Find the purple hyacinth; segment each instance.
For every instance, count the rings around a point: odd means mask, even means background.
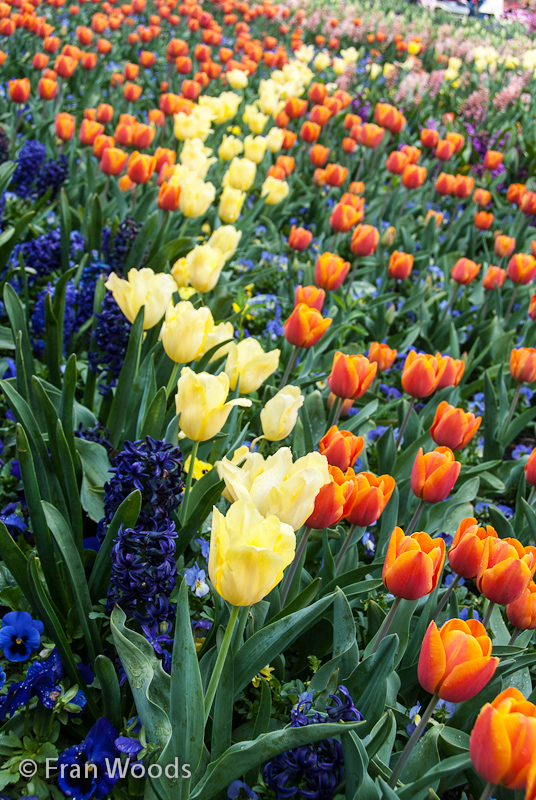
[[[67,157],[62,153],[57,160],[48,160],[42,164],[36,180],[36,191],[38,197],[42,197],[50,187],[51,191],[50,200],[54,199],[58,194],[61,187],[67,178],[69,173]]]
[[[92,371],[97,374],[103,382],[100,387],[101,394],[106,394],[116,381],[124,361],[130,334],[131,324],[126,318],[115,301],[111,292],[107,292],[103,300],[100,313],[96,315],[97,323],[93,333],[94,342],[97,349],[89,352],[89,364]]]
[[[17,165],[12,178],[12,183],[14,187],[16,194],[23,199],[29,198],[42,165],[45,160],[46,150],[45,146],[40,142],[36,140],[29,140],[24,143],[17,157]]]
[[[39,293],[36,302],[30,322],[32,334],[32,342],[35,350],[39,355],[43,354],[45,346],[45,303],[47,295],[49,294],[52,302],[55,292],[55,286],[49,282],[46,288]],[[63,325],[63,352],[66,353],[69,340],[75,327],[76,317],[76,309],[77,293],[73,281],[69,281],[66,286],[65,297],[65,307]]]

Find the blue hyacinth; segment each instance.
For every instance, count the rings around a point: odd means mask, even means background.
[[[17,157],[17,165],[12,178],[12,183],[15,189],[16,194],[23,199],[29,198],[46,155],[46,148],[42,143],[36,140],[29,140],[24,143]]]

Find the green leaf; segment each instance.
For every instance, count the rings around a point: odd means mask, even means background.
[[[167,401],[165,388],[161,387],[155,395],[147,410],[140,429],[139,438],[145,438],[147,435],[159,440],[162,436],[164,420],[165,418]]]
[[[459,775],[459,786],[466,782],[462,771],[471,768],[471,760],[469,754],[464,754],[451,757],[444,760],[427,771],[419,780],[409,783],[405,786],[399,789],[396,794],[400,800],[423,800],[428,794],[429,789],[434,785],[439,785],[439,781],[444,778],[455,775]]]
[[[24,595],[33,608],[36,608],[27,573],[27,559],[15,542],[9,533],[4,523],[0,519],[0,551],[2,554],[2,560],[15,580],[17,584],[21,589]]]
[[[127,350],[116,388],[109,415],[106,424],[109,431],[110,442],[116,448],[121,444],[123,430],[125,426],[125,411],[131,391],[133,382],[137,374],[143,337],[143,329],[144,307],[142,306],[131,328]],[[130,254],[135,251],[134,245]]]
[[[346,797],[350,800],[381,800],[381,796],[373,780],[368,773],[369,757],[363,743],[353,730],[341,736],[341,741],[344,755],[345,771]]]
[[[271,618],[270,622],[272,623],[285,617],[310,605],[320,590],[321,582],[319,578],[317,577],[290,602],[285,605],[280,611]]]
[[[382,640],[375,653],[366,657],[354,670],[346,680],[345,684],[364,717],[366,722],[366,730],[370,731],[379,720],[384,712],[387,694],[387,679],[394,669],[395,659],[399,645],[398,635],[388,635]]]
[[[109,478],[110,465],[107,453],[104,447],[97,443],[84,440],[77,437],[75,441],[75,446],[81,461],[83,473],[81,492],[81,504],[88,514],[96,523],[104,516],[103,498],[104,492],[104,484]]]
[[[27,325],[24,310],[21,302],[16,292],[10,284],[6,284],[4,288],[3,298],[6,312],[8,316],[13,333],[13,341],[17,342],[19,331],[21,334],[21,338],[20,342],[21,354],[24,364],[26,383],[26,398],[30,399],[31,393],[31,377],[35,372],[35,364]],[[22,394],[20,385],[17,382],[17,390]]]
[[[336,670],[340,669],[342,683],[357,665],[358,657],[356,641],[356,631],[352,611],[343,591],[339,589],[335,594],[333,606],[333,647],[331,660],[323,664],[313,677],[307,690],[311,692],[323,691],[327,685],[331,676]]]
[[[96,676],[99,681],[101,692],[102,711],[104,716],[108,719],[120,730],[122,726],[121,709],[121,692],[116,670],[111,660],[102,654],[97,656],[94,665]]]

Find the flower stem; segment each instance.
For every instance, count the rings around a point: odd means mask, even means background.
[[[344,299],[345,305],[347,306],[356,272],[358,267],[359,260],[357,258],[354,264],[348,277],[348,284],[346,293]]]
[[[340,550],[337,557],[335,564],[335,573],[336,575],[353,538],[356,526],[352,525]]]
[[[483,619],[483,624],[484,628],[487,628],[490,621],[491,616],[495,603],[489,600],[488,605],[488,606]]]
[[[496,785],[489,782],[488,782],[485,787],[480,797],[480,800],[489,800],[493,791]]]
[[[303,532],[294,558],[284,579],[280,596],[281,608],[283,608],[302,555],[307,545],[311,530],[312,529],[306,526]]]
[[[286,384],[291,372],[294,367],[298,357],[299,347],[295,345],[286,367],[284,374],[282,379],[280,388],[283,388]]]
[[[433,695],[419,723],[413,732],[404,749],[392,773],[388,784],[391,788],[395,787],[404,769],[415,746],[426,727],[434,711],[439,700],[438,695]]]
[[[420,517],[425,504],[425,501],[421,499],[417,508],[413,516],[405,533],[405,536],[408,537],[412,534],[415,529]]]
[[[337,398],[337,404],[335,412],[333,421],[333,425],[337,425],[342,412],[342,411],[344,404],[344,398]]]
[[[415,398],[412,397],[407,411],[399,431],[395,444],[395,450],[398,450],[408,424],[411,413],[414,407],[415,402]]]
[[[533,486],[528,500],[528,504],[531,506],[536,498],[536,486]]]
[[[233,640],[233,653],[235,654],[239,649],[242,644],[242,640],[244,631],[246,626],[249,614],[250,608],[249,606],[240,607],[240,612],[238,618],[238,624],[234,633]]]
[[[440,320],[440,324],[444,322],[453,304],[457,294],[459,290],[459,286],[455,282],[455,285],[453,289],[447,305],[444,310],[443,314]]]
[[[442,611],[450,597],[450,596],[457,586],[459,582],[461,577],[460,575],[456,575],[454,579],[448,588],[440,601],[436,607],[435,611],[433,615],[432,620],[436,619]]]
[[[191,488],[199,444],[199,441],[194,441],[190,458],[190,462],[185,487],[181,512],[182,522],[184,523],[188,517],[188,507],[190,496]]]
[[[510,646],[514,644],[520,632],[520,630],[519,629],[515,629],[508,643],[508,646]]]
[[[390,610],[384,620],[376,636],[372,647],[369,653],[370,656],[376,652],[381,642],[387,634],[390,628],[401,601],[401,597],[396,597],[392,605]]]
[[[176,388],[176,381],[177,375],[180,365],[179,363],[174,363],[173,367],[166,389],[166,397],[168,400],[171,395],[174,388]]]
[[[238,606],[232,606],[228,623],[212,674],[205,696],[204,709],[205,722],[207,721],[210,713],[227,654],[230,646],[236,622],[240,609]]]
[[[506,420],[501,433],[501,439],[506,433],[509,425],[513,417],[518,403],[522,385],[520,381],[516,388],[509,410]]]
[[[510,316],[517,297],[518,290],[519,286],[516,284],[513,291],[504,319],[505,324],[507,322]]]

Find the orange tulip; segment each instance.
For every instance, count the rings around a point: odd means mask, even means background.
[[[94,52],[86,52],[81,54],[80,64],[82,68],[87,71],[90,71],[96,68],[97,62],[97,54]]]
[[[426,532],[416,532],[406,538],[402,529],[397,526],[393,531],[390,539],[382,573],[382,580],[388,591],[397,597],[408,600],[416,600],[429,594],[436,588],[442,571],[445,558],[445,543],[443,539],[432,539]]]
[[[362,209],[356,209],[351,205],[338,202],[333,208],[333,210],[329,220],[330,225],[333,230],[339,232],[346,232],[350,230],[361,220],[363,219],[364,213]]]
[[[446,367],[447,363],[440,357],[438,358],[429,354],[422,354],[415,351],[410,351],[404,364],[401,381],[403,390],[412,397],[419,398],[427,397],[435,391]]]
[[[449,141],[445,140],[439,140],[435,152],[435,156],[443,161],[447,161],[451,158],[455,151],[453,143]]]
[[[365,189],[365,184],[361,181],[353,181],[349,184],[348,191],[353,195],[362,195]]]
[[[513,379],[525,383],[533,383],[536,379],[536,348],[521,347],[512,349],[510,359],[510,373]]]
[[[484,157],[484,165],[486,169],[490,170],[494,170],[502,163],[504,156],[502,152],[492,150],[488,150]]]
[[[524,789],[529,778],[533,781],[534,769],[534,754],[536,750],[536,706],[528,701],[518,689],[511,687],[501,692],[491,703],[486,703],[481,710],[471,733],[469,750],[472,763],[475,769],[484,780],[494,785],[499,785],[515,790]],[[527,800],[533,799],[527,795]]]
[[[532,580],[529,585],[517,599],[506,606],[506,611],[508,619],[513,626],[520,630],[532,630],[536,629],[536,585]]]
[[[124,87],[123,91],[123,95],[127,102],[136,102],[140,97],[142,93],[142,87],[139,85],[131,82],[127,82]]]
[[[326,181],[325,178],[325,170],[321,168],[318,168],[314,170],[313,181],[314,185],[321,187],[325,186]]]
[[[329,148],[316,144],[311,149],[309,153],[309,158],[313,166],[322,167],[326,164],[330,152]]]
[[[292,119],[296,119],[302,116],[306,113],[308,105],[307,100],[294,97],[288,99],[285,105],[284,110],[288,117]]]
[[[32,66],[38,70],[42,70],[46,68],[49,62],[49,56],[43,53],[38,52],[34,56],[32,62]]]
[[[315,82],[310,85],[308,92],[308,97],[311,102],[318,103],[322,103],[327,96],[328,92],[327,86],[324,84]]]
[[[504,235],[497,235],[495,239],[494,246],[494,250],[495,254],[499,257],[509,257],[513,252],[515,248],[516,244],[515,238]]]
[[[400,151],[392,151],[389,155],[386,161],[385,167],[390,173],[401,175],[409,161],[408,157],[402,152]]]
[[[325,181],[329,186],[340,187],[346,179],[348,174],[348,168],[342,166],[337,164],[332,164],[328,163],[325,169]]]
[[[313,236],[312,232],[309,231],[302,227],[297,227],[293,224],[289,236],[288,243],[291,248],[298,251],[304,251],[311,243]]]
[[[56,115],[55,122],[55,128],[56,136],[63,141],[68,141],[73,137],[75,129],[75,117],[65,112],[61,112]]]
[[[180,186],[174,186],[170,185],[166,182],[163,182],[159,189],[158,200],[158,207],[165,211],[176,211],[179,206],[180,190]]]
[[[472,579],[477,576],[481,561],[484,547],[484,543],[487,538],[499,538],[496,530],[490,525],[485,527],[479,526],[477,520],[471,516],[461,521],[448,552],[450,568],[457,574],[467,579]]]
[[[476,213],[474,219],[475,227],[480,230],[489,230],[494,220],[494,214],[490,212],[481,211]]]
[[[506,277],[506,272],[504,269],[490,265],[482,281],[483,288],[487,290],[491,290],[502,287],[503,284]]]
[[[313,285],[302,287],[304,286],[299,285],[295,287],[295,306],[301,303],[303,303],[310,308],[314,308],[321,312],[325,301],[325,291]]]
[[[448,702],[463,702],[473,697],[487,685],[493,676],[499,663],[499,658],[491,656],[492,644],[482,623],[474,619],[467,620],[450,619],[439,630],[435,622],[431,622],[425,635],[421,648],[418,665],[418,676],[421,686],[428,692],[435,695]]]
[[[369,472],[363,472],[354,475],[351,468],[347,471],[346,476],[351,478],[352,484],[352,489],[345,504],[344,515],[351,525],[356,525],[360,527],[367,527],[373,524],[379,519],[391,497],[395,487],[395,479],[389,475],[377,476]]]
[[[104,127],[101,123],[88,119],[83,119],[79,131],[79,138],[82,144],[92,147],[96,137],[104,132]]]
[[[104,150],[102,154],[100,165],[101,170],[104,174],[118,176],[125,168],[128,158],[128,154],[119,148],[113,147],[109,147]]]
[[[114,109],[112,105],[105,103],[100,103],[97,109],[96,116],[97,121],[104,124],[108,124],[113,118],[114,113]]]
[[[439,140],[439,133],[435,130],[425,128],[421,130],[420,137],[421,144],[425,147],[432,149],[436,147]]]
[[[532,321],[536,321],[536,294],[533,294],[529,302],[528,316]]]
[[[453,144],[454,148],[454,153],[457,154],[461,150],[463,146],[465,141],[465,137],[461,134],[454,132],[447,132],[445,137],[447,141]]]
[[[368,356],[369,361],[377,364],[377,371],[382,372],[388,370],[393,364],[397,354],[397,350],[390,348],[387,344],[374,341],[370,346]]]
[[[474,202],[483,207],[487,205],[491,202],[492,197],[491,193],[487,190],[480,188],[476,188],[473,194],[473,198]]]
[[[490,602],[506,605],[516,600],[528,586],[536,569],[536,547],[531,546],[525,547],[516,539],[510,538],[501,539],[487,538],[485,542],[482,557],[477,576],[477,588]]]
[[[450,356],[443,356],[439,353],[436,353],[436,356],[440,362],[440,366],[443,367],[441,376],[438,383],[437,389],[445,388],[451,386],[457,386],[463,376],[465,368],[465,362],[460,359],[454,359]]]
[[[320,125],[320,130],[327,122],[331,118],[332,114],[330,110],[324,105],[315,105],[311,110],[309,116],[310,121],[314,124]],[[304,140],[309,141],[308,138]],[[302,130],[303,132],[303,125]]]
[[[525,466],[525,477],[527,482],[532,486],[536,486],[536,446],[532,451]]]
[[[414,256],[403,252],[395,250],[391,255],[388,267],[388,272],[391,277],[400,280],[404,280],[408,278],[412,271],[414,262]]]
[[[401,151],[407,157],[410,164],[416,164],[418,161],[422,152],[418,147],[406,144],[401,147],[400,153]]]
[[[155,130],[152,126],[144,124],[137,124],[134,129],[132,139],[132,145],[137,149],[145,149],[151,146],[155,136]]]
[[[365,203],[365,199],[349,192],[346,192],[341,196],[340,203],[344,205],[351,205],[354,209],[359,210],[363,209]]]
[[[320,312],[302,303],[295,307],[288,319],[284,324],[284,334],[287,341],[296,346],[308,348],[316,344],[332,323],[332,318],[323,318]]]
[[[376,376],[377,364],[371,362],[364,355],[346,355],[338,350],[334,355],[332,367],[328,380],[328,384],[331,391],[336,397],[347,399],[358,399],[367,391]]]
[[[398,110],[395,106],[385,103],[377,103],[374,112],[374,119],[379,125],[393,133],[398,134],[402,129],[406,121],[405,118]]]
[[[20,79],[9,80],[9,94],[12,101],[18,104],[23,104],[27,102],[30,94],[30,82],[28,78],[24,78]]]
[[[536,259],[531,255],[521,253],[513,255],[508,263],[507,272],[508,277],[516,284],[525,285],[531,282],[536,276]]]
[[[305,121],[302,125],[300,132],[300,136],[304,142],[312,143],[316,141],[320,135],[321,131],[321,126],[313,121]]]
[[[436,180],[435,187],[436,191],[442,195],[448,195],[452,194],[455,180],[453,175],[446,173],[441,172]]]
[[[311,528],[321,530],[332,526],[342,519],[346,503],[353,489],[353,483],[337,466],[328,465],[331,481],[321,488],[315,499],[314,511],[304,524]]]
[[[127,166],[127,173],[130,180],[137,184],[147,183],[150,179],[155,169],[155,158],[146,154],[142,154],[135,150],[130,156]]]
[[[515,205],[520,205],[521,200],[523,196],[527,190],[525,185],[517,183],[518,184],[510,184],[507,191],[507,201]]]
[[[476,277],[481,268],[481,264],[477,264],[473,261],[467,258],[463,257],[456,262],[451,271],[451,276],[454,281],[462,285],[467,285],[473,281]]]
[[[96,136],[93,145],[93,153],[96,158],[100,159],[105,150],[109,148],[113,148],[115,143],[113,136],[108,136],[104,134],[99,134],[101,135]]]
[[[328,291],[335,291],[342,285],[349,271],[350,266],[349,262],[345,262],[343,258],[327,251],[318,257],[315,266],[314,279],[317,286]]]
[[[454,177],[454,183],[452,191],[455,196],[461,199],[465,199],[472,195],[474,188],[475,181],[472,177],[459,174]]]
[[[364,439],[346,430],[339,430],[337,426],[333,425],[322,438],[319,443],[319,452],[327,458],[329,464],[336,467],[345,472],[354,465],[364,446]]]
[[[350,246],[352,253],[357,256],[371,256],[375,251],[379,241],[379,232],[375,226],[358,224],[353,233]]]
[[[533,216],[536,212],[536,192],[526,191],[523,195],[519,207],[522,212],[528,216]]]
[[[47,101],[54,99],[57,93],[58,86],[57,82],[46,78],[41,78],[38,83],[38,94],[41,99]]]
[[[430,432],[432,438],[437,445],[446,446],[454,450],[461,450],[469,443],[479,429],[482,418],[476,416],[470,412],[465,412],[460,408],[455,408],[446,401],[442,401],[438,406]]]
[[[383,140],[385,133],[385,129],[373,123],[364,123],[359,129],[357,135],[357,139],[361,145],[370,149],[376,148]]]
[[[78,63],[76,59],[67,55],[58,55],[55,61],[54,68],[58,75],[63,78],[66,79],[70,78],[76,69]]]
[[[409,189],[414,189],[422,186],[426,178],[427,172],[427,168],[418,166],[413,164],[408,164],[405,168],[402,174],[402,182],[405,187]]]
[[[441,446],[426,454],[425,455],[420,447],[415,459],[411,475],[411,487],[414,494],[424,502],[433,503],[440,502],[447,498],[454,486],[459,475],[461,464],[455,460],[454,454],[450,448]]]

